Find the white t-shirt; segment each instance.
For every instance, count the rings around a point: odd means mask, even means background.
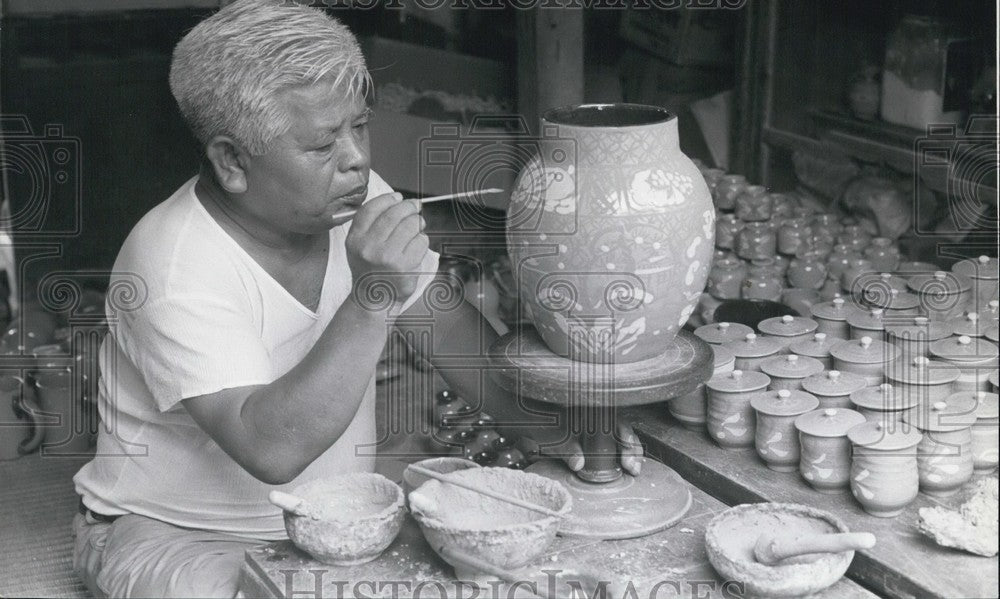
[[[329,258],[319,305],[315,313],[301,304],[248,255],[205,210],[194,194],[196,176],[145,216],[131,232],[117,258],[109,286],[107,307],[110,332],[102,344],[99,407],[104,426],[98,436],[97,455],[74,476],[76,489],[90,509],[106,515],[136,513],[181,526],[268,540],[286,538],[281,512],[266,500],[272,488],[291,489],[307,480],[341,473],[374,470],[375,398],[374,373],[354,419],[339,440],[290,483],[277,488],[257,480],[236,463],[194,421],[179,401],[229,388],[271,383],[296,365],[312,347],[352,288],[345,242],[350,223],[331,229]],[[437,254],[428,251],[421,266],[421,290],[437,270]],[[369,183],[369,199],[392,189],[373,171]],[[407,304],[421,296],[419,291],[412,294]]]

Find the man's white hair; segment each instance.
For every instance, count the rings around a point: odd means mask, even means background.
[[[309,8],[290,0],[237,0],[197,25],[179,42],[174,51],[169,80],[171,90],[187,123],[202,145],[219,134],[231,136],[254,156],[266,153],[272,141],[290,128],[290,118],[281,101],[281,92],[292,87],[313,84],[328,77],[335,88],[346,84],[348,98],[370,93],[371,81],[357,40],[347,27],[321,10]]]

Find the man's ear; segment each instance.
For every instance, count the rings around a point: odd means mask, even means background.
[[[246,159],[247,155],[240,145],[229,136],[219,135],[212,138],[206,146],[206,156],[212,167],[216,180],[221,187],[230,193],[242,194],[247,191],[248,183],[245,168],[247,163]]]

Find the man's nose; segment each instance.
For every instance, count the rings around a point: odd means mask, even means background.
[[[348,139],[341,145],[342,151],[339,157],[340,169],[345,172],[367,168],[369,165],[370,153],[367,139],[360,139],[353,136],[348,136]]]

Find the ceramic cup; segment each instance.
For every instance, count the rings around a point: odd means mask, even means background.
[[[756,426],[754,445],[758,454],[770,469],[781,472],[795,472],[799,467],[800,454],[798,436],[794,423],[798,416],[818,408],[819,402],[815,397],[801,391],[779,390],[756,393],[751,400],[751,406],[756,412]]]
[[[736,450],[752,447],[754,443],[755,427],[755,414],[750,402],[755,393],[766,388],[770,381],[768,377],[760,372],[745,372],[738,370],[714,376],[706,384],[708,391],[707,428],[711,438],[723,449]]]
[[[920,486],[921,491],[931,496],[945,497],[955,494],[974,474],[974,462],[972,444],[972,426],[975,422],[975,404],[969,402],[959,394],[949,397],[949,401],[939,401],[927,408],[919,408],[910,413],[903,421],[923,430],[923,437],[917,447],[917,456]]]
[[[915,499],[919,491],[919,478],[916,447],[922,439],[921,433],[915,428],[897,421],[888,422],[876,421],[855,426],[847,434],[853,446],[850,485],[852,493],[866,512],[874,516],[886,518],[897,516]]]
[[[680,422],[685,428],[696,431],[705,430],[707,419],[707,410],[708,394],[705,384],[700,384],[694,391],[667,401],[668,410],[672,416]],[[727,349],[718,345],[712,345],[714,364],[713,376],[717,376],[734,370],[735,356]]]
[[[803,478],[816,490],[822,493],[838,493],[844,491],[849,486],[851,463],[851,443],[847,436],[849,430],[865,421],[864,416],[852,410],[846,409],[827,408],[808,412],[796,418],[795,425],[799,433],[800,449],[800,472]]]

